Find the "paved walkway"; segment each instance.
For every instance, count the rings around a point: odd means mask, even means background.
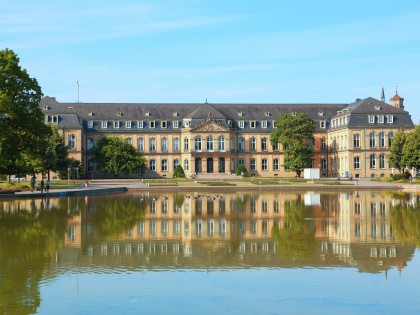
[[[378,189],[393,190],[397,191],[401,190],[409,192],[420,192],[420,184],[407,184],[373,181],[366,179],[361,179],[357,181],[341,180],[340,185],[334,184],[334,185],[306,184],[307,185],[298,184],[294,185],[290,184],[284,186],[278,185],[258,185],[258,184],[247,186],[222,186],[218,187],[204,186],[166,186],[162,185],[156,186],[147,186],[147,179],[143,182],[138,180],[117,180],[97,180],[91,181],[87,188],[83,186],[72,188],[51,189],[49,193],[45,193],[25,191],[12,194],[0,194],[0,199],[33,198],[58,197],[65,196],[102,194],[124,192],[128,190],[169,190],[216,190],[214,189],[233,190],[262,189],[279,190],[285,189],[290,190],[296,189],[301,190],[321,190],[325,191],[332,190],[336,191],[341,190]],[[335,178],[330,181],[337,181]]]

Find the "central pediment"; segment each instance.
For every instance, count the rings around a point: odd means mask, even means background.
[[[228,132],[229,130],[230,129],[220,124],[213,120],[209,120],[211,119],[208,120],[203,122],[192,129],[191,132]]]

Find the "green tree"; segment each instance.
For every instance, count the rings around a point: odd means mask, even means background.
[[[73,158],[69,158],[65,157],[67,158],[63,161],[63,165],[58,170],[58,175],[60,179],[81,179],[85,178],[84,169],[83,171],[83,166],[79,160]]]
[[[406,141],[406,134],[400,129],[395,135],[393,139],[389,155],[388,153],[388,158],[390,166],[395,168],[399,170],[399,173],[406,166],[404,165],[403,164],[403,148]]]
[[[27,166],[24,159],[38,154],[40,139],[44,138],[45,126],[43,119],[43,114],[39,106],[42,95],[42,91],[36,79],[30,77],[26,70],[21,68],[17,55],[10,49],[0,50],[0,163],[1,167],[0,172],[10,175],[23,173],[27,172]]]
[[[284,166],[286,171],[295,171],[297,176],[299,176],[303,168],[311,167],[314,153],[313,150],[313,140],[314,142],[313,134],[316,128],[315,124],[311,118],[307,113],[300,113],[294,116],[290,114],[281,114],[276,123],[276,129],[274,129],[270,135],[270,142],[274,145],[281,143],[285,152],[284,159]]]
[[[247,174],[247,170],[246,168],[243,164],[239,164],[237,168],[236,169],[235,174],[239,176],[242,175],[247,176],[248,172]]]
[[[413,168],[420,169],[420,124],[415,129],[415,130],[411,132],[406,135],[406,140],[403,147],[402,154],[403,152],[402,158],[402,162],[403,166],[407,166],[409,168]]]
[[[173,178],[185,178],[185,173],[181,165],[177,165],[177,167],[175,169],[173,176]]]
[[[109,136],[104,136],[98,140],[97,145],[93,148],[94,156],[94,160],[97,166],[98,170],[115,175],[122,173],[125,174],[139,174],[143,173],[146,165],[146,160],[134,147],[126,142],[121,138]]]

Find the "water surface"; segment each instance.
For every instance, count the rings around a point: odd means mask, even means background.
[[[383,192],[319,193],[266,191],[258,192],[190,192],[133,192],[117,195],[0,201],[0,306],[3,314],[252,314],[415,314],[420,313],[419,291],[420,269],[420,204],[418,195]]]

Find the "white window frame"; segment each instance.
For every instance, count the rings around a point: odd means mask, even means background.
[[[179,121],[173,121],[172,125],[173,127],[173,129],[178,129],[179,127]]]
[[[113,121],[113,128],[115,129],[119,129],[120,125],[120,122],[118,121]]]
[[[261,121],[261,127],[265,129],[268,127],[268,123],[265,119],[264,121]]]
[[[256,125],[256,121],[254,120],[253,120],[249,122],[250,124],[250,128],[251,128],[255,129],[257,124]]]
[[[394,116],[392,115],[387,115],[387,123],[392,124],[394,121]]]
[[[320,129],[325,129],[326,127],[326,121],[324,120],[322,120],[318,123],[320,123]]]
[[[101,128],[103,129],[107,129],[108,127],[108,121],[102,121],[101,124]]]
[[[149,128],[153,129],[156,128],[156,121],[150,121],[149,124]]]
[[[168,122],[166,121],[161,121],[161,129],[166,129],[168,126]]]
[[[132,122],[130,121],[126,121],[125,124],[125,128],[130,129],[132,128]]]
[[[141,121],[137,121],[137,128],[141,128],[140,129],[144,128],[144,123],[141,119]]]
[[[374,124],[375,122],[375,116],[373,115],[368,115],[369,124]]]
[[[239,128],[243,129],[245,124],[246,123],[242,120],[241,120],[237,123],[239,123]]]
[[[91,129],[92,129],[94,125],[94,121],[93,120],[89,120],[91,121],[88,121],[88,128]]]
[[[379,115],[377,116],[378,120],[378,123],[383,124],[384,122],[384,116],[383,115]]]

